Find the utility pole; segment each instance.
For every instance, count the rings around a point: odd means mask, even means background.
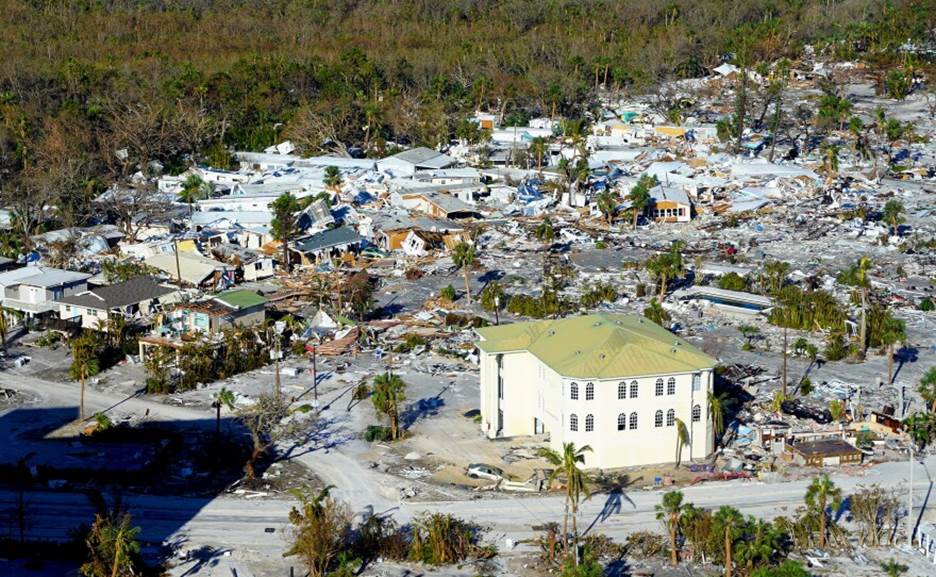
[[[495,323],[498,327],[499,325],[499,313],[500,299],[499,295],[495,294],[494,298],[495,312]]]
[[[313,387],[313,402],[312,404],[313,408],[318,408],[319,405],[317,389],[317,370],[316,353],[317,355],[316,347],[317,349],[315,342],[312,345],[312,365]]]
[[[914,459],[913,442],[911,441],[909,445],[910,465],[909,481],[908,500],[907,534],[907,545],[912,548],[914,524],[913,517],[913,463]]]
[[[179,251],[178,243],[178,239],[173,238],[173,241],[176,267],[177,271],[177,280],[180,288],[182,288],[182,282]]]

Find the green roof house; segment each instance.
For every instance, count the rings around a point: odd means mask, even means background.
[[[705,458],[714,449],[707,400],[716,361],[686,341],[639,315],[595,314],[557,319],[478,328],[480,360],[482,430],[490,438],[549,434],[550,445],[558,450],[566,442],[591,446],[593,451],[585,456],[587,467],[614,468],[671,462],[678,457],[688,460]],[[676,448],[681,422],[686,428],[688,443]]]

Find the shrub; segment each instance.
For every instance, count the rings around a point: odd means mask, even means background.
[[[547,290],[541,295],[537,297],[526,295],[516,295],[511,297],[507,306],[508,311],[514,314],[536,318],[543,318],[570,312],[572,309],[572,303],[563,298],[554,291]]]
[[[590,288],[580,296],[580,305],[585,308],[593,308],[604,302],[614,302],[619,296],[617,290],[609,284],[600,283],[595,286]]]
[[[424,337],[416,334],[408,334],[404,339],[404,341],[396,346],[394,350],[395,352],[406,353],[410,352],[416,348],[427,346],[428,342]]]
[[[635,286],[635,294],[636,298],[642,298],[646,296],[647,292],[647,288],[645,284],[640,283]]]
[[[506,307],[508,299],[501,286],[497,281],[492,281],[485,286],[481,292],[479,297],[482,308],[489,312],[493,312],[495,308],[495,298],[499,303],[499,307],[501,311]]]
[[[603,250],[606,248],[606,244],[604,240],[600,240],[596,242],[595,247],[598,250]]]
[[[936,306],[933,302],[929,297],[924,297],[921,301],[918,308],[922,311],[928,312],[936,310]]]
[[[439,295],[442,300],[446,301],[451,302],[455,301],[457,296],[455,288],[450,284],[441,290]]]
[[[452,515],[440,513],[422,513],[412,520],[411,541],[409,555],[410,560],[437,566],[461,562],[473,556],[483,558],[491,557],[497,552],[489,547],[479,547],[480,527]]]
[[[827,360],[832,361],[837,361],[846,357],[848,353],[848,347],[846,341],[841,333],[832,333],[827,339],[825,344],[824,355]]]
[[[745,291],[749,288],[745,278],[734,272],[729,272],[721,277],[718,283],[718,287],[725,290],[740,291]]]

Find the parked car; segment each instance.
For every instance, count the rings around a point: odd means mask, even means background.
[[[504,479],[503,470],[489,465],[476,463],[468,465],[466,473],[471,479],[486,479],[494,481]]]

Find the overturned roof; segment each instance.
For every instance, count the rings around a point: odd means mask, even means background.
[[[480,328],[476,331],[482,339],[476,345],[487,353],[528,351],[562,376],[574,378],[593,378],[600,379],[690,372],[714,367],[716,361],[684,340],[641,316],[610,314],[591,315]]]

